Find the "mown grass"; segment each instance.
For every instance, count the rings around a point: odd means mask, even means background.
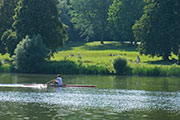
[[[114,68],[113,67],[113,62],[115,58],[119,57],[123,57],[127,59],[129,68],[130,68],[126,74],[127,75],[135,75],[156,76],[180,76],[180,68],[177,64],[176,66],[173,61],[165,62],[159,57],[155,57],[153,58],[149,56],[140,55],[139,54],[136,47],[129,46],[128,44],[123,44],[123,45],[116,41],[105,41],[104,44],[100,44],[99,40],[94,42],[74,42],[65,44],[63,48],[60,48],[58,52],[54,54],[54,56],[50,58],[50,61],[46,64],[45,64],[43,73],[59,73],[57,72],[71,74],[71,73],[76,74],[114,74],[115,72]],[[10,59],[8,55],[7,54],[5,55],[0,55],[0,59],[4,60],[9,59]],[[136,62],[137,55],[141,56],[140,57],[141,61],[138,65]],[[173,60],[178,58],[174,55],[172,55]],[[69,62],[64,62],[67,61]]]
[[[101,65],[105,66],[111,71],[115,70],[114,69],[112,64],[115,58],[118,57],[124,57],[128,60],[128,64],[132,67],[135,63],[136,65],[136,58],[139,54],[136,47],[131,47],[127,45],[122,45],[118,42],[111,42],[105,41],[103,46],[100,42],[95,42],[85,43],[85,42],[79,46],[78,47],[77,42],[75,46],[72,43],[67,45],[67,47],[65,47],[58,52],[54,54],[54,57],[50,59],[58,61],[66,59],[68,60],[77,61],[79,54],[82,58],[83,64],[86,65]],[[147,65],[152,64],[147,62],[155,62],[159,60],[161,60],[161,58],[156,57],[152,58],[148,56],[143,56],[140,56],[141,60],[141,64]]]

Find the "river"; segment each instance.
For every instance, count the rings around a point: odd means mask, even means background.
[[[96,88],[55,88],[51,87],[47,88],[15,87],[0,87],[0,120],[103,120],[170,120],[180,120],[180,78],[156,77],[145,77],[131,76],[127,77],[121,76],[108,76],[86,75],[62,75],[63,82],[67,84],[90,85],[96,85]],[[0,74],[0,84],[41,84],[45,83],[50,80],[56,78],[56,75],[48,74],[44,75],[30,74]]]

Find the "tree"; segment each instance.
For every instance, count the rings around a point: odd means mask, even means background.
[[[139,49],[141,54],[142,54],[161,57],[162,55],[163,60],[169,60],[169,56],[171,56],[171,52],[174,52],[176,55],[178,52],[178,46],[180,38],[180,33],[179,35],[180,27],[180,20],[179,22],[180,16],[180,1],[176,0],[150,0],[146,0],[144,1],[148,4],[144,7],[144,12],[142,17],[136,23],[133,27],[134,35],[136,39],[137,40],[141,42]]]
[[[64,40],[68,39],[67,38],[66,28],[64,24],[61,21],[59,17],[59,12],[57,8],[57,0],[21,0],[18,5],[18,6],[15,11],[15,14],[14,18],[15,22],[14,21],[13,26],[17,34],[18,39],[20,40],[26,36],[27,35],[31,38],[33,35],[40,34],[42,38],[44,43],[51,53],[55,52],[57,48],[63,45]]]
[[[135,39],[133,35],[132,27],[135,23],[135,21],[139,19],[141,17],[144,4],[143,0],[114,0],[112,4],[109,8],[108,13],[108,20],[111,25],[112,25],[113,33],[113,37],[114,35],[116,40],[117,39],[121,41],[130,41],[131,43],[136,40]]]
[[[59,0],[58,9],[60,9],[61,12],[60,17],[63,23],[68,26],[68,41],[72,41],[83,40],[80,38],[79,31],[77,30],[73,27],[73,23],[71,21],[71,17],[69,13],[70,9],[70,5],[69,0]]]
[[[17,38],[16,32],[12,31],[12,29],[8,29],[10,30],[5,31],[2,36],[1,39],[3,46],[2,44],[3,49],[1,50],[4,50],[0,52],[4,54],[6,53],[9,53],[11,57],[14,53],[14,51],[18,43]]]
[[[21,72],[30,73],[39,72],[41,69],[42,64],[45,62],[45,58],[46,58],[48,54],[48,50],[43,42],[42,37],[39,35],[35,35],[31,38],[28,36],[27,36],[18,44],[16,49],[15,50],[15,55],[13,56],[14,64],[17,70]]]
[[[71,21],[73,22],[76,29],[80,30],[80,33],[81,37],[86,37],[86,40],[93,39],[91,38],[97,37],[97,39],[100,39],[101,43],[103,43],[104,37],[107,33],[108,35],[107,26],[108,28],[107,17],[107,12],[109,7],[112,3],[112,0],[72,0],[70,1],[71,5],[71,9],[70,13],[72,18]]]
[[[13,18],[14,14],[15,14],[14,10],[16,7],[19,0],[0,0],[0,53],[4,53],[6,52],[5,48],[6,50],[6,46],[4,45],[2,40],[1,39],[2,36],[4,32],[9,31],[7,30],[12,29],[12,25],[14,21]]]

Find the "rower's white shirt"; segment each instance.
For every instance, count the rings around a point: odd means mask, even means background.
[[[57,80],[58,84],[58,85],[62,85],[62,78],[61,77],[57,77],[58,82]]]

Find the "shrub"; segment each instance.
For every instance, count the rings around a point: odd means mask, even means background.
[[[167,75],[170,76],[180,76],[180,67],[178,65],[174,64],[170,67],[169,68]]]
[[[39,73],[51,74],[55,74],[59,73],[64,74],[110,74],[109,70],[105,67],[100,65],[95,65],[79,66],[79,64],[77,62],[68,60],[64,60],[62,61],[49,61],[44,64],[43,67],[42,71]]]
[[[45,45],[44,44],[42,39],[40,35],[36,35],[35,37],[34,35],[32,39],[30,39],[27,35],[25,39],[24,39],[18,44],[16,49],[15,50],[15,55],[13,56],[14,64],[16,68],[19,72],[31,73],[35,73],[41,71],[41,66],[48,54],[48,51]]]
[[[85,74],[110,74],[109,70],[105,67],[101,65],[88,65],[83,67],[82,65],[80,72],[81,71],[80,73]]]
[[[11,72],[12,69],[10,65],[6,64],[4,64],[0,66],[0,72]]]
[[[159,75],[164,74],[161,67],[157,66],[149,66],[137,64],[137,65],[134,66],[132,70],[132,74],[134,75],[145,76],[161,76]]]
[[[113,63],[113,66],[116,72],[116,74],[122,75],[127,74],[126,72],[128,67],[127,66],[127,60],[125,58],[119,57],[115,59]]]
[[[146,73],[148,77],[149,76],[159,76],[160,74],[160,68],[155,66],[156,67],[150,67],[148,68]]]
[[[50,73],[55,74],[59,73],[64,74],[78,74],[79,72],[79,68],[78,64],[75,63],[75,62],[67,60],[62,60],[64,61],[52,61],[46,62],[43,66],[43,71],[40,72],[43,73]]]

